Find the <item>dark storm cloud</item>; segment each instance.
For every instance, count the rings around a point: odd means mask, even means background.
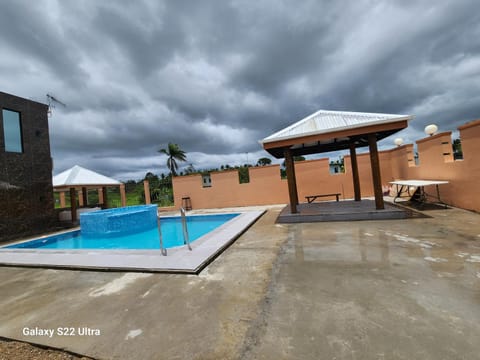
[[[52,76],[57,76],[68,79],[70,86],[77,86],[82,83],[87,75],[78,65],[78,60],[74,51],[65,51],[69,46],[69,39],[64,37],[55,29],[55,25],[45,18],[45,9],[39,3],[27,1],[28,2],[15,1],[11,2],[7,1],[2,1],[0,15],[0,30],[2,35],[0,42],[5,49],[13,48],[13,56],[31,57],[33,61],[37,61],[41,63]],[[6,50],[5,55],[9,54]]]
[[[50,93],[68,105],[57,105],[50,121],[52,151],[56,173],[76,164],[123,179],[141,177],[147,172],[165,172],[165,157],[156,151],[170,142],[177,143],[187,151],[188,161],[198,168],[217,167],[223,164],[255,163],[258,158],[266,155],[257,141],[319,109],[395,113],[416,115],[408,129],[399,134],[409,142],[421,138],[424,125],[436,122],[441,130],[453,130],[462,123],[480,117],[480,5],[475,1],[325,1],[152,1],[120,2],[80,1],[0,1],[1,90],[45,102],[45,94]],[[380,146],[388,147],[392,140],[387,138]]]

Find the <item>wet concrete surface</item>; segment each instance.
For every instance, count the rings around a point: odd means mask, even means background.
[[[480,306],[480,230],[479,215],[455,209],[428,212],[434,218],[389,221],[337,223],[289,225],[289,240],[282,249],[267,297],[268,302],[264,310],[264,318],[255,331],[255,344],[248,352],[249,358],[272,359],[284,358],[307,359],[480,359]]]
[[[352,222],[293,224],[274,224],[281,208],[273,208],[199,275],[145,274],[14,268],[0,268],[0,336],[63,348],[97,358],[133,359],[478,359],[480,351],[480,215],[457,209],[428,211],[430,218]],[[22,334],[24,327],[52,329],[71,327],[78,331],[74,336],[31,336]],[[79,335],[78,328],[100,329],[101,335]]]

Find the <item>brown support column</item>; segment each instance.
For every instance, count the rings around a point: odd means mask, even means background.
[[[377,210],[384,209],[383,193],[382,190],[380,168],[379,159],[377,145],[377,140],[375,134],[369,134],[368,137],[370,155],[372,175],[374,191],[376,208]]]
[[[293,157],[290,149],[285,149],[284,154],[287,179],[289,194],[291,213],[297,213],[298,196],[297,189],[294,164]]]
[[[145,200],[145,204],[149,204],[151,203],[150,194],[149,186],[149,182],[148,180],[144,180],[144,186]]]
[[[66,192],[62,191],[60,193],[59,191],[60,206],[61,208],[65,208],[66,206],[66,202],[65,193]]]
[[[358,164],[356,154],[356,150],[354,142],[350,142],[350,151],[351,165],[353,181],[354,193],[354,197],[355,201],[361,201],[360,179],[359,176],[358,168]]]
[[[108,202],[107,191],[107,187],[102,187],[103,199],[103,204],[102,208],[105,209],[109,208],[108,207]]]
[[[103,190],[102,188],[98,188],[97,190],[98,194],[98,204],[103,204],[104,202],[103,194]]]
[[[76,189],[74,188],[70,188],[70,202],[71,214],[71,218],[72,222],[76,222],[77,220],[77,208]]]
[[[125,184],[122,183],[119,187],[120,189],[121,202],[121,206],[124,207],[126,206],[126,197],[125,188]]]
[[[83,207],[84,204],[83,199],[83,190],[81,189],[79,189],[77,193],[78,197],[78,203],[79,207]]]
[[[83,206],[87,206],[88,204],[88,191],[86,187],[82,187],[82,192]]]

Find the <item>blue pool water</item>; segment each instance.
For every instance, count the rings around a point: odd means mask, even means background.
[[[34,240],[5,247],[5,248],[44,249],[159,249],[159,235],[157,227],[149,230],[132,234],[128,234],[121,236],[110,236],[112,235],[94,237],[81,235],[81,230]],[[190,242],[192,242],[230,220],[240,214],[236,213],[234,214],[202,215],[194,216],[187,216],[187,226]],[[180,217],[161,217],[161,227],[164,247],[167,248],[184,245],[182,225]]]
[[[90,212],[80,214],[80,220],[81,236],[86,237],[118,236],[142,232],[157,227],[157,204],[151,204],[149,205],[143,205],[123,207]]]

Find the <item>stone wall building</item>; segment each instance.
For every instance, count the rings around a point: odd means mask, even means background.
[[[48,121],[48,105],[0,92],[0,241],[6,240],[40,232],[52,226],[55,220],[52,183],[52,161],[50,151]]]

